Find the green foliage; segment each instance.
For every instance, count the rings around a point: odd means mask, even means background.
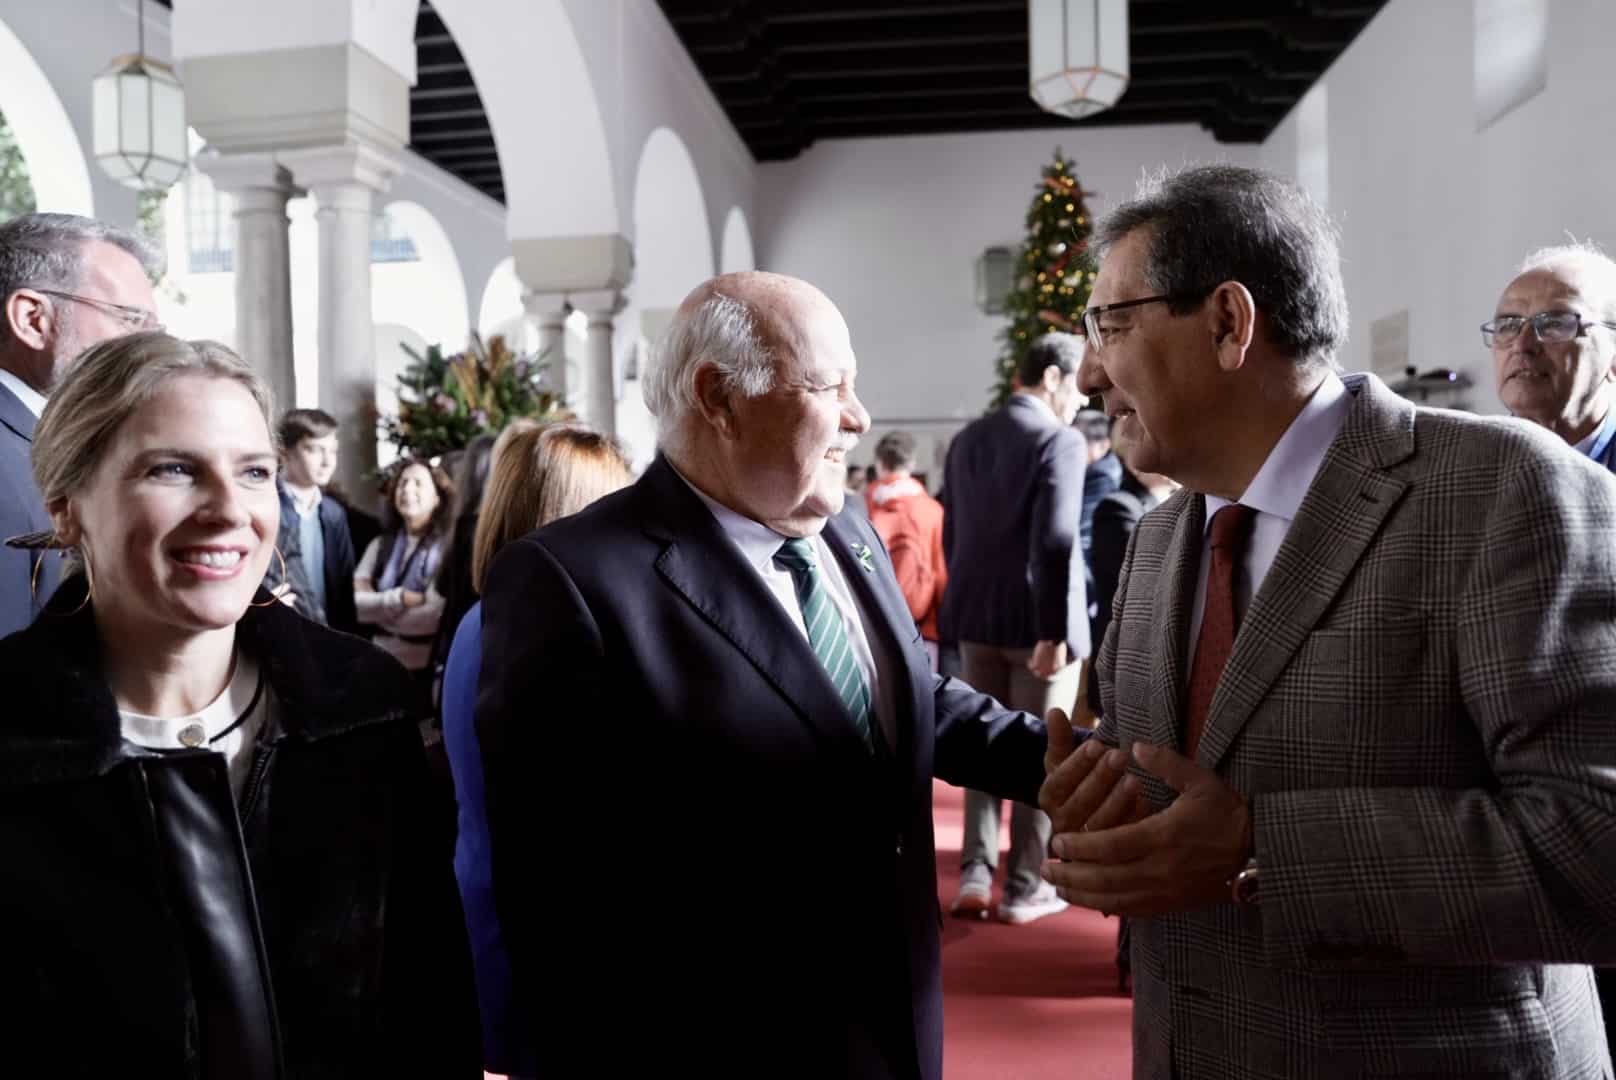
[[[36,208],[36,200],[27,165],[10,127],[0,114],[0,223],[34,212]]]
[[[448,451],[462,449],[472,438],[485,433],[497,433],[516,417],[547,418],[558,414],[557,396],[540,385],[546,365],[543,357],[518,356],[498,334],[485,342],[474,334],[466,351],[446,357],[438,344],[430,347],[424,355],[404,345],[411,362],[399,379],[399,413],[381,418],[382,434],[405,456],[433,459]]]
[[[1082,313],[1088,302],[1097,268],[1087,246],[1093,226],[1083,198],[1094,193],[1083,191],[1073,174],[1073,165],[1057,147],[1052,164],[1045,166],[1026,218],[1027,239],[1016,255],[1017,279],[1006,299],[1007,326],[998,335],[1003,346],[995,363],[996,378],[991,408],[1002,406],[1016,386],[1016,369],[1027,346],[1041,334],[1056,330],[1082,334]]]

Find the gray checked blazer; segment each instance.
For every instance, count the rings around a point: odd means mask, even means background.
[[[1244,620],[1212,705],[1197,760],[1251,799],[1262,900],[1133,922],[1135,1077],[1157,1080],[1461,1077],[1599,1078],[1611,1075],[1590,963],[1616,963],[1616,478],[1526,422],[1414,408],[1370,375],[1345,380],[1355,400]],[[1181,745],[1187,636],[1205,516],[1203,496],[1181,491],[1141,521],[1126,559],[1099,661],[1107,741]],[[1146,793],[1158,807],[1173,797],[1162,782],[1146,777]]]

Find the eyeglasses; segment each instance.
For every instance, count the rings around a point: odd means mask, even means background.
[[[118,304],[104,300],[56,290],[39,288],[34,290],[40,293],[102,309],[112,313],[129,332],[145,329],[161,330],[163,326],[155,312],[140,307]]]
[[[1480,326],[1485,344],[1490,348],[1509,344],[1519,337],[1529,323],[1539,342],[1546,344],[1564,343],[1582,336],[1587,328],[1598,325],[1616,330],[1616,323],[1584,320],[1577,312],[1555,311],[1544,311],[1529,317],[1514,315],[1501,316]]]
[[[1211,294],[1211,288],[1204,291],[1164,294],[1086,308],[1082,316],[1088,347],[1099,352],[1105,344],[1105,334],[1118,328],[1102,328],[1098,318],[1106,313],[1157,302],[1173,303],[1183,301],[1198,301]]]

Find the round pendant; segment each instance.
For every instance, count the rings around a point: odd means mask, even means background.
[[[202,745],[205,740],[205,730],[200,723],[192,723],[182,728],[178,733],[177,737],[182,746],[188,748],[195,748]]]

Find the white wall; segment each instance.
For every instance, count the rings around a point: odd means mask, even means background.
[[[759,268],[801,277],[824,289],[847,319],[859,361],[859,392],[876,425],[854,457],[861,463],[870,461],[875,439],[887,428],[901,425],[918,435],[922,467],[934,470],[932,451],[967,420],[981,413],[989,399],[1003,318],[983,315],[974,305],[974,262],[986,246],[1020,244],[1025,237],[1025,215],[1058,145],[1076,165],[1076,176],[1091,196],[1086,203],[1096,214],[1130,196],[1143,169],[1204,160],[1252,161],[1256,147],[1219,144],[1197,126],[1086,128],[1072,126],[1032,131],[819,142],[794,161],[759,165],[754,234]]]
[[[1616,105],[1610,43],[1616,39],[1616,4],[1606,0],[1554,0],[1550,7],[1547,88],[1479,133],[1475,129],[1473,0],[1392,0],[1324,76],[1328,97],[1329,206],[1342,225],[1345,281],[1351,310],[1351,338],[1340,358],[1348,371],[1370,367],[1370,323],[1406,307],[1410,311],[1410,360],[1421,370],[1444,366],[1469,372],[1478,384],[1470,402],[1483,411],[1499,411],[1490,358],[1477,333],[1523,255],[1537,247],[1563,241],[1569,232],[1616,249],[1616,201],[1610,192],[1616,161],[1608,119]],[[1295,109],[1261,151],[1263,164],[1294,177],[1298,118]]]
[[[635,238],[629,212],[633,205],[636,170],[647,139],[661,126],[673,130],[690,153],[700,177],[711,237],[711,259],[719,252],[720,231],[731,207],[739,205],[751,213],[756,165],[655,0],[563,0],[586,64],[606,129],[624,235]]]

